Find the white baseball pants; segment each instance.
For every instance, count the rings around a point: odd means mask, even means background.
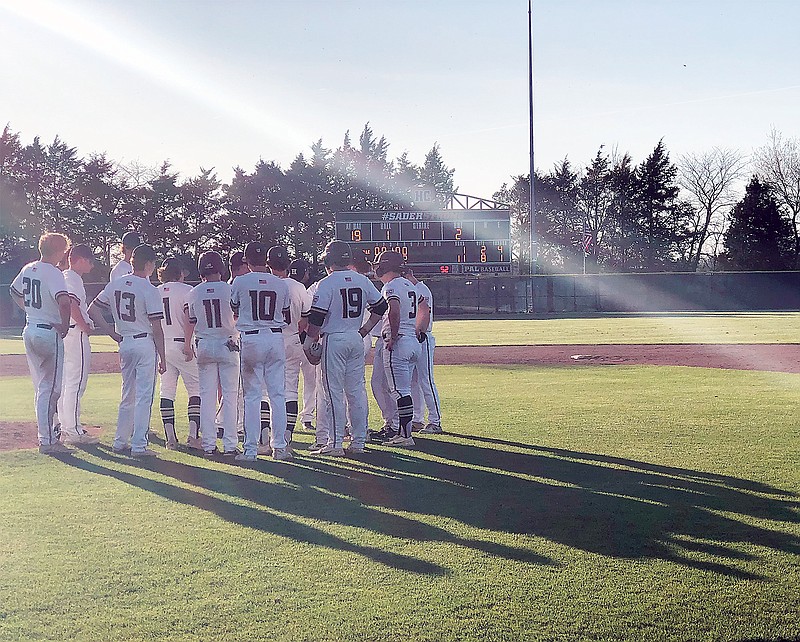
[[[423,423],[426,406],[428,414],[426,422],[437,425],[441,425],[441,419],[439,395],[434,380],[434,358],[435,340],[432,334],[427,334],[426,339],[420,346],[419,358],[414,369],[412,380],[412,395],[414,407],[414,422]]]
[[[327,334],[323,337],[322,370],[322,382],[325,400],[330,420],[330,432],[327,445],[341,449],[344,438],[348,406],[352,422],[351,429],[353,446],[363,448],[366,440],[366,426],[367,402],[365,386],[364,345],[361,335],[357,331]]]
[[[299,382],[301,369],[304,358],[304,353],[297,334],[286,334],[284,337],[286,360],[285,367],[285,393],[287,402],[298,401],[299,395]]]
[[[58,416],[61,427],[62,437],[73,438],[83,435],[83,428],[80,418],[81,400],[87,386],[91,361],[91,349],[88,335],[75,326],[69,330],[63,341],[64,351],[63,384],[61,394],[58,403]]]
[[[23,340],[35,394],[35,407],[39,445],[50,445],[57,442],[57,436],[55,432],[54,419],[62,387],[64,346],[61,337],[55,330],[27,324],[23,331]]]
[[[217,438],[215,420],[217,413],[217,405],[218,391],[221,390],[222,394],[218,415],[223,429],[223,447],[226,452],[236,450],[238,444],[237,427],[237,399],[239,392],[239,382],[240,372],[239,353],[229,349],[226,344],[227,339],[214,339],[204,338],[196,340],[196,349],[199,384],[202,447],[204,451],[214,450]]]
[[[396,434],[399,424],[398,411],[395,399],[391,392],[387,379],[385,367],[383,363],[384,341],[381,339],[376,342],[373,361],[373,367],[371,379],[371,386],[374,397],[380,410],[385,425],[391,426]]]
[[[273,449],[284,449],[287,445],[285,436],[286,426],[285,390],[285,349],[282,333],[275,333],[267,329],[254,334],[241,333],[241,348],[240,367],[244,396],[244,426],[245,430],[244,453],[248,455],[257,455],[261,426],[261,404],[265,388],[269,402],[271,422],[271,435],[270,444]]]
[[[126,336],[120,344],[119,350],[122,380],[122,389],[117,426],[113,447],[119,449],[130,447],[133,453],[145,450],[148,445],[148,434],[155,388],[157,361],[157,355],[155,345],[151,334]]]
[[[177,385],[179,376],[183,381],[189,397],[199,396],[199,385],[198,364],[195,358],[187,362],[183,351],[184,343],[165,338],[166,372],[161,376],[160,389],[160,397],[174,401],[176,397]]]
[[[417,363],[420,350],[420,345],[416,337],[412,335],[401,335],[396,339],[391,352],[383,345],[382,358],[389,389],[396,400],[404,396],[411,396],[412,371]]]
[[[314,415],[316,407],[317,377],[319,366],[312,365],[307,359],[303,353],[301,360],[301,369],[303,380],[303,402],[302,409],[299,415],[299,419],[301,423],[314,422]]]

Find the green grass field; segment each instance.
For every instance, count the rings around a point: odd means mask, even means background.
[[[489,345],[598,344],[741,343],[797,343],[800,339],[800,312],[698,313],[687,312],[656,314],[601,314],[584,317],[547,317],[530,319],[468,320],[441,320],[436,322],[437,346]],[[24,354],[24,349],[20,336],[0,335],[0,354]],[[116,351],[116,344],[107,336],[91,337],[94,351]]]
[[[286,465],[264,460],[249,468],[161,450],[159,461],[143,463],[109,453],[120,380],[117,375],[93,375],[85,402],[85,422],[106,426],[104,444],[60,461],[26,451],[0,453],[0,640],[431,640],[732,640],[800,638],[800,441],[796,422],[800,375],[672,367],[500,368],[454,366],[437,369],[448,435],[419,439],[416,450],[396,451],[379,447],[359,460],[323,460],[303,456]],[[25,377],[0,378],[3,419],[31,419],[31,384]]]

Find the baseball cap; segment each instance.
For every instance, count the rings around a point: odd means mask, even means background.
[[[404,262],[402,255],[398,252],[388,250],[381,253],[373,264],[377,276],[379,277],[388,272],[400,272]]]
[[[221,275],[224,273],[224,262],[220,254],[215,251],[207,251],[200,256],[198,262],[198,269],[201,276],[208,276],[209,274],[218,273]]]
[[[290,262],[286,248],[282,246],[272,246],[267,253],[267,264],[272,268],[279,270],[286,270],[290,267]]]
[[[300,258],[292,261],[289,266],[289,276],[296,279],[296,280],[300,280],[306,272],[310,270],[310,263],[304,259]]]
[[[229,262],[229,266],[232,271],[236,271],[246,264],[244,257],[244,252],[240,251],[235,251],[230,257]]]
[[[329,267],[334,265],[343,266],[348,266],[352,259],[352,254],[350,246],[345,241],[333,240],[327,244],[321,258],[324,264]]]
[[[141,244],[141,239],[138,233],[131,231],[124,233],[121,239],[121,242],[123,246],[129,249],[135,248]]]
[[[259,242],[250,242],[245,247],[244,254],[246,262],[250,265],[262,266],[266,266],[266,255],[267,249],[263,243]]]

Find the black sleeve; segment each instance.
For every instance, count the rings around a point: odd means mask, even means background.
[[[378,301],[373,304],[368,305],[368,310],[372,313],[377,314],[381,316],[385,314],[388,309],[388,302],[382,296]]]

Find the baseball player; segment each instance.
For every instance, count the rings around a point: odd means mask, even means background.
[[[288,326],[283,329],[283,334],[285,349],[285,387],[287,424],[286,429],[286,441],[291,449],[293,433],[298,415],[299,379],[302,362],[305,358],[299,333],[307,328],[307,318],[302,318],[310,312],[310,298],[305,287],[296,280],[288,278],[290,263],[286,249],[280,246],[274,246],[267,252],[267,264],[272,274],[284,280],[289,292],[290,309],[287,320]]]
[[[318,450],[327,446],[330,433],[329,414],[326,407],[322,382],[321,363],[311,363],[304,350],[303,360],[301,366],[304,378],[304,407],[310,407],[310,417],[316,416],[316,426],[309,426],[315,432],[315,439],[307,448],[311,451]],[[310,302],[315,297],[320,281],[316,281],[308,287],[307,292]],[[307,337],[309,311],[304,316],[306,333]],[[331,270],[326,270],[327,274],[331,274]],[[309,369],[312,374],[307,376]],[[303,340],[305,344],[305,335]]]
[[[330,422],[330,435],[326,446],[310,452],[321,455],[340,456],[345,454],[343,448],[346,420],[345,397],[349,406],[352,423],[352,440],[347,450],[353,454],[363,453],[366,437],[366,423],[367,401],[364,383],[364,337],[380,319],[387,308],[387,303],[368,278],[349,269],[352,258],[350,246],[343,241],[331,241],[325,248],[322,259],[330,274],[320,281],[312,302],[309,318],[308,336],[304,348],[308,354],[313,351],[312,345],[322,336],[321,372],[324,396]],[[362,325],[363,313],[365,305],[372,313],[367,323]]]
[[[315,402],[317,382],[316,378],[317,366],[312,365],[304,355],[301,361],[301,370],[303,381],[303,403],[299,418],[302,427],[309,432],[314,432],[315,428],[313,424],[315,410],[316,406]],[[311,292],[310,264],[303,258],[291,261],[289,269],[289,277],[303,285],[306,290],[309,302],[313,296]],[[303,328],[307,327],[307,321]]]
[[[416,429],[422,434],[442,434],[439,394],[434,381],[434,359],[435,339],[432,332],[433,324],[433,299],[431,291],[423,282],[416,279],[411,269],[407,268],[405,276],[416,288],[418,295],[417,337],[421,345],[420,352],[420,357],[414,369],[412,380],[412,395],[414,407],[414,417],[412,421],[412,430]],[[428,414],[427,423],[424,423],[424,414],[426,406]]]
[[[384,285],[381,293],[388,303],[389,309],[383,324],[383,342],[382,357],[388,385],[396,401],[399,431],[396,436],[387,440],[385,444],[406,447],[415,446],[411,431],[411,423],[413,416],[413,400],[411,396],[411,379],[414,366],[418,359],[420,347],[416,331],[416,320],[420,301],[418,294],[413,284],[402,276],[405,271],[402,255],[397,252],[385,251],[380,254],[375,264],[375,273]]]
[[[178,448],[178,438],[176,432],[174,402],[176,397],[178,378],[182,379],[188,395],[188,412],[189,430],[187,444],[190,448],[201,449],[202,445],[199,433],[201,420],[198,366],[197,361],[188,357],[184,350],[188,319],[184,312],[187,297],[193,287],[183,282],[188,272],[180,259],[172,257],[166,259],[158,270],[158,277],[161,284],[157,288],[163,304],[164,318],[163,326],[165,346],[166,372],[161,376],[160,391],[160,411],[164,427],[166,448],[174,450]]]
[[[230,278],[228,283],[230,286],[237,277],[250,271],[248,266],[244,259],[244,253],[241,251],[236,251],[230,257],[228,265],[229,266]],[[241,381],[238,381],[238,392],[236,398],[236,413],[237,431],[240,441],[244,439],[244,428],[243,424],[244,408],[242,385]],[[215,420],[215,424],[217,428],[217,436],[220,440],[224,438],[224,428],[222,420],[224,401],[222,397],[221,387],[218,391],[218,398],[220,403]],[[238,343],[238,332],[234,332],[234,340]]]
[[[26,313],[26,325],[23,331],[23,339],[35,393],[35,404],[40,452],[53,455],[69,453],[73,451],[58,441],[54,419],[62,386],[64,346],[63,339],[69,330],[71,302],[62,272],[56,267],[66,253],[69,243],[68,238],[62,234],[48,233],[41,236],[39,242],[40,259],[23,267],[10,286],[11,298]]]
[[[156,255],[149,245],[138,245],[132,254],[133,273],[111,281],[95,299],[89,308],[89,315],[96,325],[102,326],[104,310],[110,312],[121,339],[119,351],[122,376],[122,391],[116,433],[112,448],[114,452],[121,453],[130,450],[132,456],[156,456],[156,452],[148,448],[148,434],[155,388],[156,369],[162,375],[166,370],[166,362],[163,332],[161,322],[164,316],[162,301],[158,290],[149,280],[156,267]]]
[[[71,319],[70,328],[64,340],[64,354],[63,385],[58,404],[58,413],[62,442],[69,444],[95,444],[99,442],[99,438],[89,435],[83,428],[80,420],[81,400],[87,385],[91,360],[91,349],[88,337],[94,333],[94,326],[88,315],[88,304],[82,277],[93,269],[94,259],[91,249],[86,245],[74,245],[67,254],[69,267],[63,273],[65,282],[71,301]]]
[[[133,272],[133,267],[130,261],[134,249],[142,243],[140,237],[136,232],[130,231],[124,234],[121,238],[123,255],[123,259],[117,263],[110,273],[109,281],[113,281],[122,276],[129,274]]]
[[[241,349],[240,368],[244,394],[244,423],[245,431],[244,452],[235,458],[240,461],[255,461],[259,452],[259,441],[262,441],[262,453],[266,454],[270,447],[274,460],[287,460],[292,458],[286,439],[285,374],[285,351],[282,333],[290,306],[288,287],[283,280],[267,272],[265,246],[259,242],[250,242],[245,249],[245,258],[251,271],[236,278],[232,286],[231,303],[236,319],[236,327],[240,334]],[[270,444],[267,448],[266,437],[261,428],[260,409],[266,387],[270,414],[272,420]]]
[[[215,413],[220,417],[223,430],[223,456],[238,456],[237,419],[237,409],[235,401],[239,391],[239,347],[235,337],[236,332],[231,304],[231,286],[222,280],[224,265],[222,258],[217,252],[210,251],[201,255],[198,262],[198,269],[203,282],[191,290],[187,298],[186,310],[189,323],[185,327],[183,350],[187,359],[193,357],[192,336],[194,333],[199,376],[202,447],[206,453],[215,453],[217,432],[214,428]],[[222,389],[220,408],[217,414],[217,392]]]

